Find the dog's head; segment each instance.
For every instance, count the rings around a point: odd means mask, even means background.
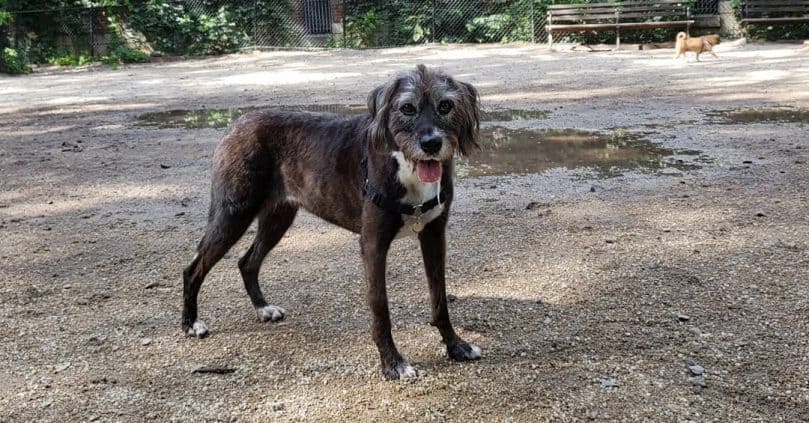
[[[470,84],[458,81],[443,72],[430,70],[420,64],[415,70],[399,76],[389,83],[375,89],[368,97],[368,107],[372,120],[368,134],[374,148],[401,152],[405,158],[422,167],[434,168],[440,162],[451,160],[455,153],[466,155],[472,149],[477,147],[480,115],[477,90]]]

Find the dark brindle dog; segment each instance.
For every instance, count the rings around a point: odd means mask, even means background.
[[[260,319],[275,321],[283,318],[285,311],[266,302],[258,284],[259,269],[265,256],[279,241],[292,223],[299,207],[360,235],[361,248],[368,284],[368,300],[373,316],[372,335],[380,353],[383,375],[389,379],[415,377],[416,372],[399,353],[392,338],[385,279],[386,258],[390,244],[398,236],[416,233],[420,242],[432,303],[432,322],[439,330],[450,358],[460,361],[479,359],[481,349],[464,341],[455,332],[449,320],[445,287],[445,233],[453,191],[453,155],[466,153],[477,145],[479,126],[478,94],[472,86],[420,65],[416,70],[399,76],[387,84],[374,89],[368,99],[369,114],[351,117],[309,113],[267,112],[248,114],[235,122],[218,147],[213,157],[211,201],[207,229],[198,247],[198,254],[184,272],[184,304],[182,325],[187,334],[199,337],[207,335],[208,329],[198,317],[197,298],[204,277],[243,234],[254,218],[258,217],[258,231],[253,243],[239,264],[245,287]]]

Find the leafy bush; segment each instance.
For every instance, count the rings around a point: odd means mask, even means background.
[[[348,46],[358,48],[375,46],[377,37],[383,21],[374,10],[368,10],[358,18],[348,22],[346,30],[346,35]]]
[[[0,71],[10,74],[24,74],[32,72],[30,68],[25,62],[18,52],[14,48],[5,47],[0,58]]]
[[[474,18],[465,25],[474,41],[480,43],[496,41],[505,42],[530,39],[530,31],[516,31],[519,26],[524,23],[520,22],[519,15],[506,14],[506,13],[483,16]]]
[[[54,65],[63,66],[82,66],[88,64],[92,62],[92,57],[86,55],[70,54],[60,56],[53,56],[48,58],[47,62]]]
[[[118,65],[126,63],[141,63],[148,60],[149,55],[143,52],[136,50],[134,50],[122,45],[117,47],[109,54],[101,58],[102,62],[110,66],[114,69],[116,69]]]

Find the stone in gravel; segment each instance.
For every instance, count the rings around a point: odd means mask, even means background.
[[[457,300],[457,296],[450,294],[448,294],[447,297],[447,301],[450,302],[455,302]]]
[[[160,164],[160,168],[163,169],[168,169],[172,167],[169,165],[164,164]]]
[[[703,375],[704,373],[704,368],[698,364],[693,364],[695,365],[689,365],[688,368],[693,375],[698,376]]]
[[[283,411],[285,408],[284,404],[276,401],[277,402],[273,402],[271,406],[272,410],[273,411],[277,412],[278,411]]]
[[[690,333],[696,336],[701,336],[701,333],[702,335],[701,329],[695,326],[692,326],[688,328],[689,333]]]
[[[83,147],[68,141],[64,141],[61,145],[62,145],[62,152],[79,152],[83,151]]]
[[[609,244],[613,244],[617,242],[617,238],[612,237],[604,239],[606,240],[604,241]]]
[[[678,321],[684,322],[690,320],[690,316],[683,314],[678,312],[678,313],[674,314]]]
[[[183,212],[182,212],[175,213],[174,217],[180,217],[185,215],[187,213]]]
[[[698,386],[703,388],[707,387],[707,385],[704,376],[700,375],[701,376],[695,376],[690,378],[691,384],[695,386]]]
[[[755,216],[758,217],[766,217],[766,214],[762,212],[757,212]]]
[[[601,379],[601,386],[604,388],[617,388],[621,385],[618,381],[613,378],[605,378]]]
[[[215,365],[207,366],[199,365],[192,368],[192,373],[197,373],[202,374],[206,373],[217,374],[226,374],[235,372],[236,369],[220,365]]]
[[[63,362],[65,363],[60,363],[54,366],[54,371],[55,373],[59,373],[65,370],[71,366],[71,363],[69,362]]]
[[[543,321],[543,322],[545,325],[549,325],[552,321],[553,320],[549,317],[546,317]]]
[[[144,289],[151,289],[160,286],[159,282],[157,281],[153,281],[144,286]]]
[[[145,346],[150,345],[152,341],[151,338],[142,338],[141,341],[141,345]]]

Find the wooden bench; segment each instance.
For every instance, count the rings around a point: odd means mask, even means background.
[[[608,30],[614,30],[616,34],[616,50],[620,45],[620,33],[621,29],[634,30],[665,28],[684,28],[687,33],[693,23],[690,14],[689,2],[682,0],[626,0],[600,3],[568,4],[548,5],[547,20],[548,43],[551,48],[553,43],[553,33],[564,32],[578,32]]]
[[[805,23],[809,22],[809,0],[746,0],[741,3],[741,12],[742,18],[739,22],[743,25],[756,24],[790,24]]]

